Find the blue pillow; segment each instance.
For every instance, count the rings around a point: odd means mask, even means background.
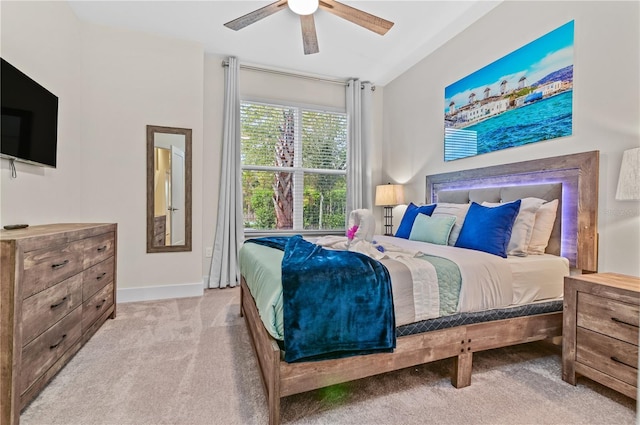
[[[419,213],[415,219],[410,235],[409,239],[441,245],[447,245],[450,233],[456,221],[456,216],[446,216],[434,217]]]
[[[468,211],[459,236],[454,246],[482,251],[506,258],[507,247],[512,233],[512,228],[520,208],[521,200],[511,202],[495,207],[486,207],[473,202]]]
[[[410,235],[416,216],[420,213],[430,216],[433,212],[437,204],[424,205],[419,207],[412,203],[410,203],[407,207],[403,217],[395,235],[397,237],[408,239]]]

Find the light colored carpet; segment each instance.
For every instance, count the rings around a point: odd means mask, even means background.
[[[68,425],[223,424],[267,424],[267,406],[254,355],[243,320],[239,315],[239,289],[207,290],[204,297],[125,304],[118,305],[117,319],[108,321],[21,415],[21,425],[63,424]],[[282,424],[567,424],[634,424],[636,416],[636,402],[584,378],[574,387],[561,380],[561,357],[559,348],[540,342],[475,354],[471,387],[456,390],[450,383],[451,359],[285,398],[282,402]]]

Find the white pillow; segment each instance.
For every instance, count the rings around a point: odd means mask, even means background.
[[[456,221],[449,236],[448,245],[454,247],[460,233],[465,217],[470,206],[470,204],[441,203],[440,203],[437,203],[436,207],[431,216],[433,217],[444,216],[456,216]]]
[[[528,248],[532,235],[537,211],[546,201],[540,198],[529,197],[521,199],[520,209],[513,225],[511,235],[507,249],[507,255],[518,256],[522,257],[527,256]],[[483,202],[482,205],[492,207],[504,204],[496,203]]]
[[[542,206],[537,210],[531,237],[528,248],[528,254],[539,255],[544,254],[550,238],[554,225],[558,204],[558,199],[542,204]]]

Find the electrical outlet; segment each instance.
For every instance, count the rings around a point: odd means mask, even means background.
[[[205,252],[205,256],[208,258],[212,257],[213,252],[213,248],[209,247],[210,248],[206,248]]]

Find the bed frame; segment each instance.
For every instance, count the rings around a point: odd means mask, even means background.
[[[270,425],[280,424],[280,399],[287,396],[383,373],[453,357],[452,384],[457,388],[470,386],[473,353],[481,351],[560,336],[562,332],[562,312],[557,312],[465,325],[417,334],[398,337],[394,353],[381,353],[330,360],[294,363],[285,362],[278,344],[265,329],[243,276],[241,282],[241,314],[245,317],[252,345],[256,355],[268,401]],[[434,201],[441,190],[457,190],[475,187],[529,185],[543,183],[562,183],[562,252],[570,254],[572,266],[587,271],[597,271],[597,215],[599,151],[582,153],[431,176],[427,177],[427,201]]]

